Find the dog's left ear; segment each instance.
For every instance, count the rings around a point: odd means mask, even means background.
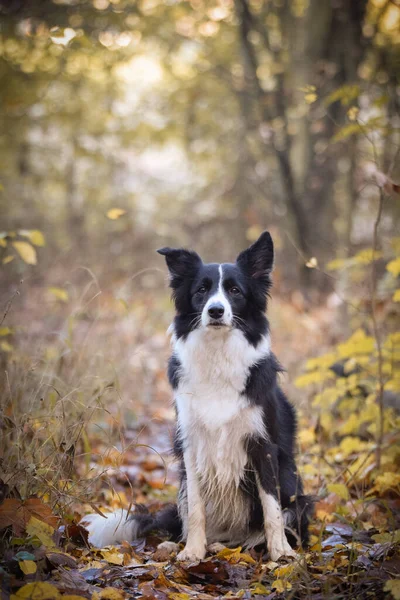
[[[165,247],[157,250],[158,253],[165,256],[167,265],[171,276],[171,284],[173,288],[177,286],[173,284],[179,284],[183,278],[192,275],[202,262],[200,257],[196,252],[180,248],[178,249]]]
[[[249,248],[240,253],[235,262],[245,271],[249,274],[251,278],[257,279],[270,274],[273,268],[274,254],[273,242],[269,232],[265,231],[261,235]]]

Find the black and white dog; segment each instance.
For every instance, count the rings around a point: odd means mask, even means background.
[[[271,283],[270,276],[273,264],[273,243],[269,233],[265,231],[256,242],[238,256],[235,264],[204,264],[196,253],[185,249],[162,248],[158,252],[166,257],[177,314],[171,327],[173,350],[168,369],[169,380],[174,391],[177,425],[174,452],[181,464],[181,478],[177,506],[170,506],[156,514],[120,511],[104,519],[96,514],[85,518],[91,542],[99,546],[140,537],[155,529],[166,531],[175,539],[185,541],[185,547],[178,555],[178,560],[196,560],[204,558],[208,545],[217,542],[233,546],[253,547],[266,542],[272,560],[295,555],[293,547],[306,544],[308,539],[307,527],[312,508],[311,499],[303,493],[303,485],[296,468],[294,453],[296,426],[295,411],[276,382],[280,367],[271,351],[268,320],[265,315],[267,298]]]

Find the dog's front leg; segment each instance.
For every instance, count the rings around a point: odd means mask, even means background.
[[[279,500],[279,478],[278,449],[276,445],[265,442],[261,442],[262,448],[258,445],[252,453],[252,462],[256,473],[257,487],[263,511],[264,521],[264,527],[267,544],[271,560],[276,561],[282,556],[287,556],[296,557],[296,552],[292,549],[287,540],[284,527],[284,520],[282,511]]]
[[[187,514],[183,518],[187,518],[186,527],[183,528],[187,530],[187,538],[185,548],[178,554],[177,559],[183,561],[188,560],[192,561],[204,559],[206,551],[205,514],[205,504],[202,498],[194,461],[191,451],[187,450],[184,454],[184,460],[186,475],[187,497]]]

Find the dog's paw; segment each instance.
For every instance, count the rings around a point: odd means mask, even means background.
[[[179,550],[179,544],[169,541],[164,541],[158,545],[156,550],[152,558],[157,562],[164,562],[169,560],[172,556],[177,554]]]
[[[278,560],[282,557],[286,557],[295,558],[298,556],[296,552],[290,546],[286,539],[275,539],[277,540],[272,540],[271,544],[268,544],[268,547],[270,558],[274,562]]]
[[[186,546],[177,556],[177,561],[188,561],[193,562],[201,560],[205,557],[206,551],[205,546],[197,548]]]

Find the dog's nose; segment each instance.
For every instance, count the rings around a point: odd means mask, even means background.
[[[224,308],[222,304],[218,303],[211,305],[208,310],[208,313],[210,317],[214,319],[218,319],[222,317],[224,313]]]

